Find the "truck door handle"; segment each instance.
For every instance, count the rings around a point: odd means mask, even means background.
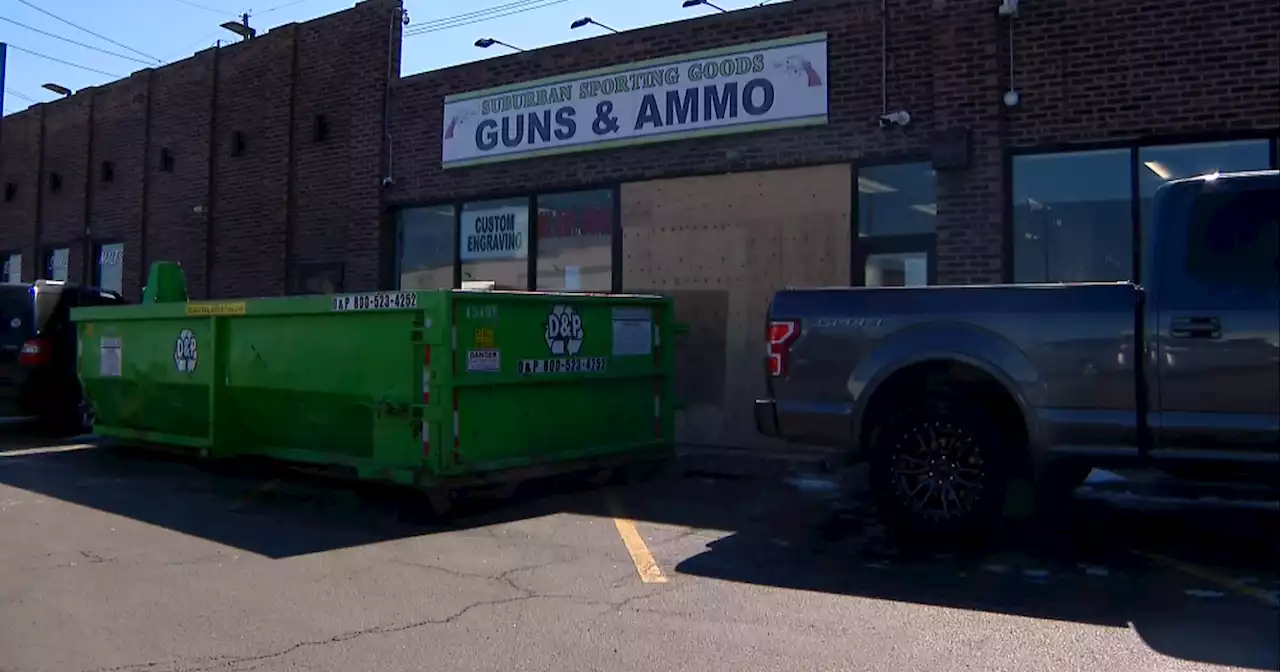
[[[1221,335],[1221,328],[1220,319],[1216,317],[1179,317],[1172,319],[1170,327],[1170,337],[1175,338],[1218,339]]]

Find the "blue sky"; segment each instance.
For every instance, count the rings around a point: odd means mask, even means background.
[[[153,63],[179,60],[222,39],[238,39],[217,25],[247,11],[252,15],[249,23],[260,31],[292,21],[304,21],[350,7],[355,0],[72,0],[24,0],[8,0],[0,5],[0,41],[10,43],[4,101],[5,115],[58,96],[41,88],[47,81],[75,89],[102,84]],[[404,39],[402,70],[404,75],[511,53],[501,45],[482,50],[473,45],[477,38],[490,37],[527,49],[602,35],[605,30],[594,25],[571,31],[570,22],[587,15],[619,31],[683,19],[715,11],[705,7],[683,9],[679,0],[496,0],[404,0],[412,22],[405,30],[430,30]],[[729,10],[757,5],[761,0],[725,0],[714,3]],[[116,53],[109,55],[35,32],[32,28]],[[113,41],[108,41],[75,28],[29,5],[43,9]],[[102,72],[95,72],[41,58],[30,51]],[[473,17],[443,21],[465,14]]]

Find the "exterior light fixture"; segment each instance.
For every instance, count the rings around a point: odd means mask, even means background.
[[[73,91],[67,87],[51,82],[42,84],[42,88],[62,96],[68,96],[72,95]]]
[[[241,22],[223,22],[220,27],[238,35],[244,40],[253,39],[256,35],[256,30],[249,26],[249,14],[245,13],[241,15]]]
[[[575,21],[570,25],[571,29],[576,29],[584,27],[588,25],[595,25],[605,29],[613,33],[618,33],[618,31],[589,17],[584,17]]]
[[[507,43],[491,38],[482,38],[475,41],[474,46],[481,48],[488,48],[494,45],[501,45],[518,52],[523,52],[525,50]]]
[[[699,6],[707,6],[723,13],[728,11],[706,0],[684,0],[682,7],[685,8],[691,8]]]

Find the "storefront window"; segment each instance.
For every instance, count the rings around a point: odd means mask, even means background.
[[[119,293],[123,293],[123,267],[124,247],[123,243],[106,243],[98,245],[97,266],[97,276],[98,286],[102,289]]]
[[[865,267],[865,287],[913,287],[928,285],[928,255],[924,252],[895,254],[890,253],[867,255]]]
[[[858,170],[859,233],[860,237],[925,234],[935,233],[936,225],[936,174],[928,162],[866,167]]]
[[[45,261],[45,278],[56,281],[67,281],[68,277],[70,248],[56,248],[48,251]]]
[[[605,292],[612,290],[612,255],[614,195],[612,190],[595,190],[537,197],[537,266],[536,289],[555,291],[582,291]]]
[[[22,254],[18,253],[9,254],[4,257],[3,274],[3,281],[10,283],[21,283]]]
[[[517,198],[464,204],[462,211],[459,244],[463,287],[524,290],[528,289],[529,198]]]
[[[929,270],[936,245],[937,195],[935,171],[928,162],[859,167],[856,181],[858,213],[856,252],[861,256],[864,286],[916,286],[928,284],[931,280]]]
[[[454,287],[454,246],[456,222],[454,206],[427,207],[402,210],[397,214],[398,257],[397,270],[400,289],[446,289]]]
[[[1016,282],[1059,282],[1124,280],[1131,278],[1133,243],[1132,200],[1132,182],[1130,174],[1130,149],[1121,149],[1018,156],[1012,162],[1013,199],[1014,277]]]

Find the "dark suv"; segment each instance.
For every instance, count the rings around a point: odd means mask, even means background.
[[[76,370],[78,350],[75,325],[69,318],[70,308],[81,306],[119,305],[126,303],[120,294],[67,282],[39,280],[32,283],[0,284],[0,417],[34,416],[59,433],[76,434],[90,431],[92,423],[91,409],[84,401]]]

